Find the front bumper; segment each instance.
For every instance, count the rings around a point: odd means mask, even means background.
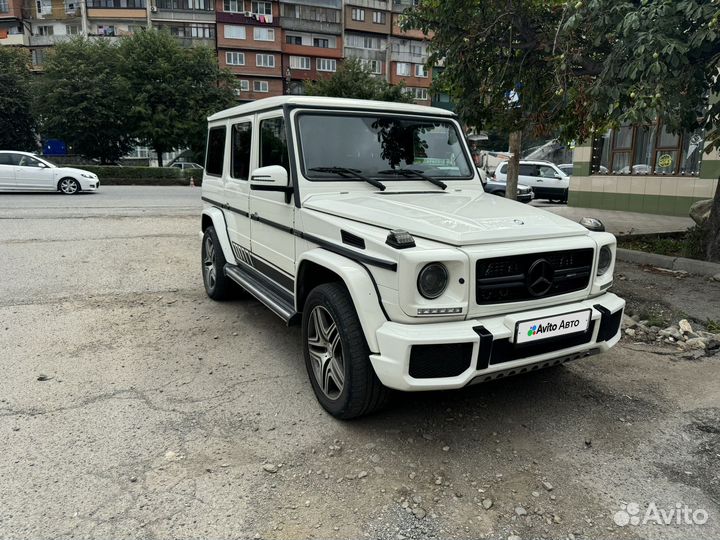
[[[370,359],[377,376],[385,386],[406,391],[453,389],[507,375],[513,375],[606,351],[620,340],[620,327],[625,301],[610,292],[591,299],[535,310],[490,317],[443,323],[413,324],[386,322],[376,332],[380,353],[371,355]],[[550,339],[531,344],[515,345],[514,340],[515,322],[523,320],[537,319],[584,310],[591,309],[591,321],[587,332]]]
[[[100,185],[99,179],[90,179],[82,177],[80,180],[81,191],[94,191],[98,189]]]

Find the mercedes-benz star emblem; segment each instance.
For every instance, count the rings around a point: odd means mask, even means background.
[[[537,259],[529,268],[526,275],[526,284],[528,292],[535,297],[539,297],[544,295],[549,292],[553,284],[554,270],[550,263],[545,259]]]

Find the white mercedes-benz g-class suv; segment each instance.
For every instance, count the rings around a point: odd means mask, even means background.
[[[384,102],[297,96],[268,98],[228,109],[210,117],[202,195],[202,272],[207,295],[216,300],[226,299],[238,285],[290,324],[301,322],[304,357],[312,387],[323,408],[338,418],[353,418],[381,407],[391,389],[407,391],[450,389],[547,367],[607,350],[619,340],[624,301],[610,292],[617,241],[597,220],[585,219],[584,226],[531,206],[485,194],[456,115],[443,109]]]

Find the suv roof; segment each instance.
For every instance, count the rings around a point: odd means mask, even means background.
[[[421,114],[431,114],[437,116],[455,117],[454,113],[445,109],[404,103],[326,97],[314,96],[277,96],[258,100],[221,111],[208,117],[208,121],[215,121],[227,118],[249,114],[268,109],[279,108],[286,105],[317,107],[387,111]]]

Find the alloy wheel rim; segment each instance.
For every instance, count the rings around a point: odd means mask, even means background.
[[[342,345],[337,325],[329,311],[322,306],[316,306],[311,312],[309,317],[307,341],[310,360],[317,383],[326,397],[332,400],[336,400],[342,392],[344,385],[344,363]]]
[[[71,194],[75,192],[77,189],[77,187],[74,181],[66,179],[61,182],[61,190],[65,193]]]
[[[205,239],[204,246],[204,252],[203,265],[206,282],[211,290],[215,287],[216,280],[215,257],[215,252],[214,245],[211,238],[209,236]]]

